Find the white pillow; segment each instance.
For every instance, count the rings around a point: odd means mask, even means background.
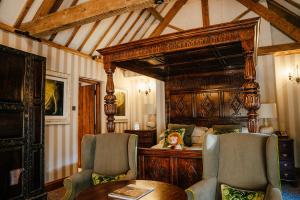
[[[200,127],[196,126],[193,131],[192,136],[192,137],[195,136],[201,136],[205,134],[208,129],[207,127]]]
[[[249,127],[242,127],[242,129],[241,133],[249,133],[248,128]]]
[[[214,131],[213,128],[209,128],[206,132],[206,134],[213,134]]]
[[[204,136],[194,136],[190,137],[192,138],[192,144],[202,144],[203,142]]]
[[[207,127],[197,127],[197,125],[194,129],[194,130],[191,137],[192,139],[192,144],[198,144],[202,145],[204,139],[204,135],[205,136],[208,129]]]

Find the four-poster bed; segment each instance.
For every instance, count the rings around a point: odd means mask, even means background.
[[[247,124],[249,132],[257,132],[258,127],[257,114],[260,104],[259,85],[255,80],[256,75],[255,64],[257,36],[258,18],[244,20],[211,26],[209,27],[180,32],[147,39],[98,50],[103,57],[104,67],[107,74],[107,80],[105,102],[105,112],[107,116],[107,132],[114,132],[114,116],[116,111],[113,76],[116,66],[164,81],[165,85],[166,119],[167,123],[195,124],[199,126],[205,126],[209,127],[216,124]],[[151,179],[169,182],[185,188],[201,179],[202,167],[201,150],[174,150],[143,148],[139,150],[139,177],[143,179]]]

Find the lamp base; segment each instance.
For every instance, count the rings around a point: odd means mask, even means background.
[[[260,133],[269,134],[275,133],[274,132],[274,130],[272,126],[261,126],[260,129]]]
[[[150,129],[155,129],[156,125],[155,127],[155,122],[150,121],[146,123],[146,126]]]

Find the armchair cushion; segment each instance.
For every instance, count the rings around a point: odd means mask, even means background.
[[[236,134],[225,134],[219,136],[220,140],[219,161],[218,179],[219,183],[225,183],[233,187],[242,188],[248,190],[265,190],[268,183],[267,173],[266,168],[266,144],[268,137],[262,135],[254,134]],[[275,151],[274,154],[275,157]]]
[[[91,176],[92,180],[94,186],[95,185],[111,182],[117,181],[126,176],[126,174],[123,174],[115,176],[108,176],[95,173],[92,173],[92,178]]]
[[[126,174],[129,169],[128,146],[129,135],[125,134],[102,134],[96,137],[96,145],[94,165],[94,172],[100,174],[104,174],[110,176],[115,176],[121,174]]]
[[[264,192],[256,191],[243,190],[231,187],[225,184],[221,184],[221,188],[222,200],[229,200],[233,199],[246,200],[263,200],[265,195],[265,193]]]

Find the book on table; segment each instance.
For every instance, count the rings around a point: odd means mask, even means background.
[[[107,195],[110,197],[120,199],[131,200],[135,200],[139,199],[144,196],[153,191],[154,189],[155,188],[139,186],[133,184],[129,184],[112,192]]]

